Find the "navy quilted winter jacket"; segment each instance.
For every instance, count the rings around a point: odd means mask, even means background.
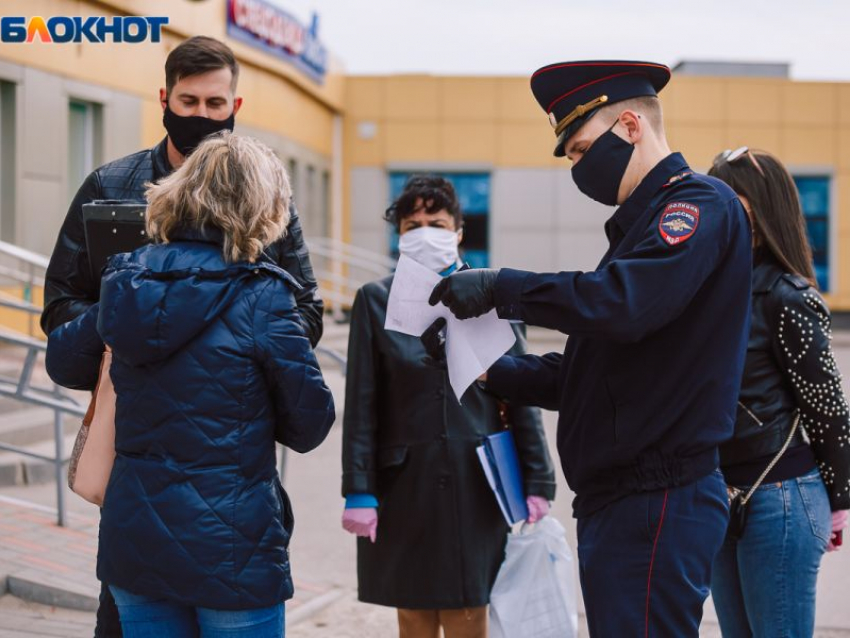
[[[71,373],[75,343],[82,358],[90,342],[96,314],[99,335],[113,350],[112,378],[117,392],[116,458],[102,510],[97,576],[103,581],[142,595],[162,596],[186,605],[235,610],[268,607],[290,598],[293,592],[287,550],[293,522],[289,501],[276,475],[274,439],[301,453],[322,443],[334,419],[333,401],[299,321],[291,288],[299,286],[289,274],[270,263],[226,265],[221,255],[220,235],[185,233],[176,241],[113,257],[103,276],[99,308],[50,333],[48,368],[54,378]]]

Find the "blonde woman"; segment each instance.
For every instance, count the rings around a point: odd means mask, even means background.
[[[124,638],[180,636],[276,638],[284,634],[284,604],[293,591],[287,552],[294,517],[275,470],[274,440],[302,453],[322,443],[334,419],[333,401],[299,322],[292,290],[298,286],[287,272],[260,259],[264,248],[281,237],[287,224],[290,189],[285,170],[270,149],[250,139],[227,133],[205,140],[178,171],[148,189],[148,233],[156,242],[132,253],[113,256],[103,276],[100,301],[80,319],[50,334],[47,359],[51,373],[60,377],[86,367],[105,342],[113,351],[112,377],[117,392],[116,459],[103,504],[98,557],[98,578],[109,584],[119,609]]]

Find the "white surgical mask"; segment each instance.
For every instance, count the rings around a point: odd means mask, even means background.
[[[420,227],[403,233],[399,240],[399,252],[438,273],[457,263],[458,259],[458,236],[457,232],[440,228],[428,227]]]

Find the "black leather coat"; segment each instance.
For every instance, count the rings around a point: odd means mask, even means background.
[[[86,248],[81,206],[97,199],[114,199],[144,201],[145,183],[156,181],[172,172],[167,156],[166,138],[155,147],[138,152],[111,162],[97,169],[88,176],[73,199],[58,237],[46,275],[45,290],[45,306],[41,319],[42,329],[47,335],[58,326],[78,317],[99,298],[100,280],[91,276]],[[294,276],[304,289],[295,293],[302,326],[314,347],[322,335],[323,304],[317,293],[317,285],[303,237],[299,218],[293,206],[286,236],[265,251],[273,262]]]
[[[850,508],[850,415],[831,347],[830,313],[821,296],[804,278],[786,272],[770,254],[761,254],[754,268],[751,325],[745,368],[740,392],[734,438],[720,447],[721,466],[728,466],[771,455],[779,451],[789,434],[798,408],[801,427],[790,445],[811,444],[828,492],[833,510]]]
[[[358,577],[360,601],[398,607],[420,609],[448,609],[487,605],[490,591],[503,557],[508,529],[484,475],[475,450],[485,436],[502,429],[496,400],[473,383],[459,404],[450,386],[446,371],[424,364],[426,352],[418,338],[383,329],[392,277],[365,285],[357,294],[352,310],[343,430],[343,494],[372,493],[379,499],[379,519],[376,544],[358,538]],[[543,431],[540,413],[536,408],[512,407],[508,412],[524,475],[526,494],[553,499],[555,490],[554,472]],[[526,342],[517,327],[518,339],[511,353],[523,354]]]

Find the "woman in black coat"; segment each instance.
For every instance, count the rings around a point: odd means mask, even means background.
[[[488,596],[503,558],[508,528],[483,472],[475,450],[486,436],[503,429],[497,400],[473,384],[459,403],[451,389],[445,367],[430,359],[420,339],[384,329],[392,276],[359,289],[352,310],[343,437],[343,494],[346,498],[343,527],[358,535],[359,600],[398,608],[401,638],[437,635],[442,625],[446,637],[486,637]],[[444,275],[457,268],[462,217],[454,189],[449,182],[436,176],[413,177],[386,215],[400,233],[400,252]],[[555,491],[554,474],[538,409],[512,406],[506,413],[516,441],[532,521],[546,515]],[[522,354],[526,347],[520,331],[511,354]]]
[[[794,182],[782,164],[773,155],[741,148],[718,155],[709,174],[726,181],[737,193],[752,223],[754,251],[751,327],[733,439],[720,447],[720,462],[731,496],[739,500],[751,495],[743,509],[745,517],[735,514],[742,509],[734,502],[727,537],[715,560],[712,578],[712,593],[723,636],[729,638],[812,637],[814,629],[817,574],[823,553],[837,548],[836,536],[846,524],[850,498],[850,415],[830,343],[830,312],[817,290],[804,219]]]

